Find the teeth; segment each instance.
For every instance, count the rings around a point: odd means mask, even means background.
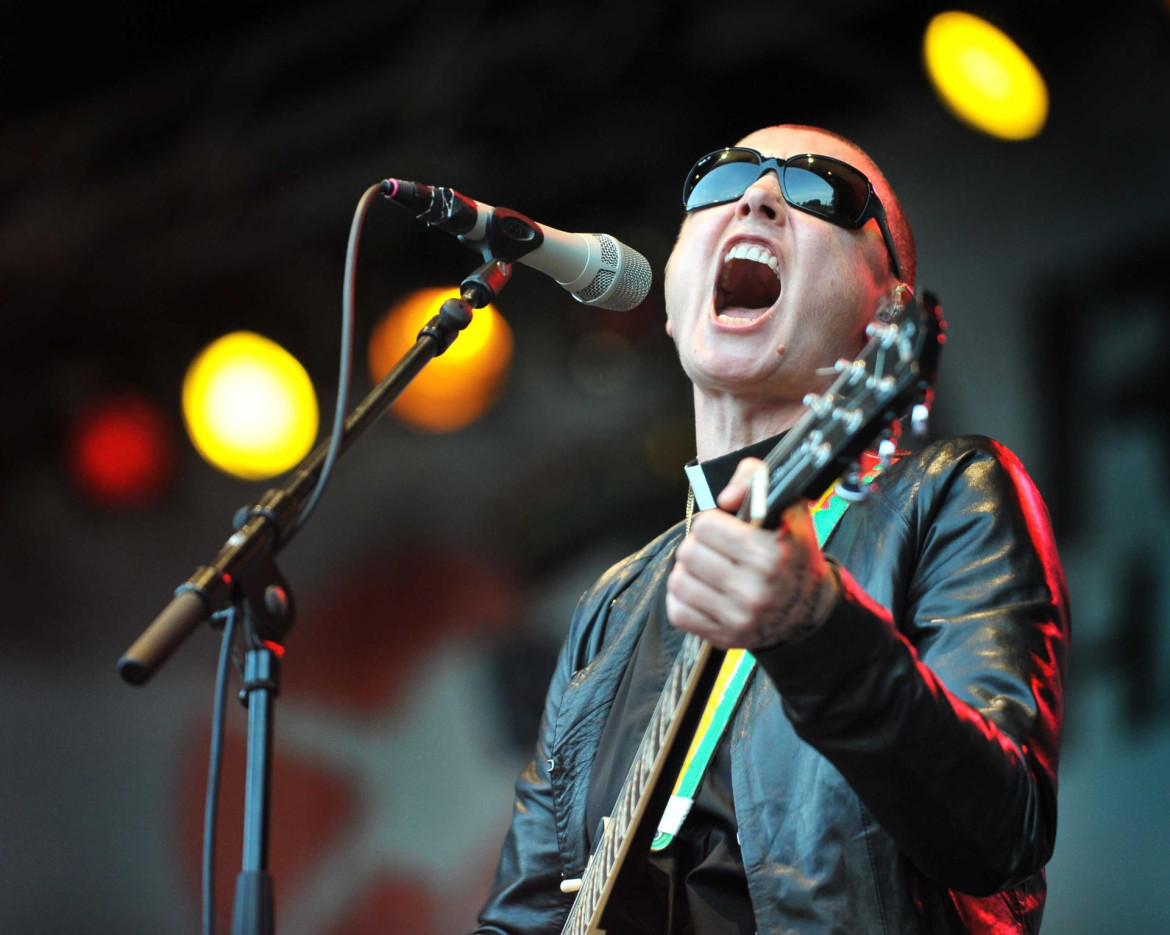
[[[724,263],[734,259],[742,259],[767,265],[779,278],[778,261],[771,253],[755,244],[750,244],[741,242],[732,247],[725,256]]]

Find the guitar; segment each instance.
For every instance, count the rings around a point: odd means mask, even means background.
[[[748,496],[736,515],[774,530],[785,507],[799,498],[817,499],[837,478],[848,478],[837,490],[860,499],[860,488],[849,488],[849,477],[856,477],[856,458],[880,435],[887,453],[893,450],[889,427],[912,405],[915,424],[923,422],[932,394],[945,327],[936,297],[925,292],[922,303],[908,302],[883,315],[866,329],[869,340],[856,361],[839,360],[832,371],[838,375],[825,394],[805,397],[806,413],[763,460],[768,479],[765,509],[753,508]],[[694,634],[686,635],[614,806],[581,880],[562,882],[562,891],[577,893],[561,935],[604,935],[605,912],[632,855],[645,856],[725,654]]]

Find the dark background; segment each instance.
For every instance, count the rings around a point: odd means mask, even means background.
[[[515,332],[516,352],[503,397],[480,422],[454,435],[429,436],[384,419],[343,462],[312,524],[280,558],[301,605],[280,700],[273,847],[280,930],[293,933],[446,932],[470,928],[508,815],[511,780],[527,755],[543,685],[578,592],[608,564],[681,516],[686,492],[679,466],[693,455],[689,390],[662,330],[660,273],[678,223],[681,178],[696,157],[774,121],[822,124],[856,139],[883,167],[905,205],[920,242],[919,285],[940,294],[951,325],[933,430],[992,434],[1021,455],[1049,501],[1072,592],[1075,625],[1058,839],[1045,932],[1155,931],[1165,927],[1170,721],[1166,363],[1170,249],[1170,9],[1154,0],[1119,2],[1076,15],[1060,2],[1004,3],[998,13],[1045,71],[1053,103],[1045,133],[1030,143],[1000,143],[961,127],[936,100],[919,64],[922,27],[936,7],[926,2],[479,4],[303,3],[131,4],[64,15],[37,3],[8,3],[0,13],[0,583],[6,598],[0,622],[0,914],[5,932],[196,932],[198,828],[216,639],[201,631],[147,688],[128,688],[113,663],[184,578],[228,535],[231,512],[265,488],[226,477],[200,460],[183,436],[178,393],[185,366],[210,339],[244,327],[277,339],[308,367],[325,414],[335,398],[341,275],[351,211],[363,189],[388,174],[443,184],[569,230],[604,230],[646,253],[660,283],[631,316],[583,310],[545,278],[521,268],[499,305]],[[88,503],[66,469],[69,433],[90,401],[130,390],[161,404],[181,453],[167,494],[152,507],[118,511]],[[365,392],[364,341],[384,308],[416,287],[455,283],[475,262],[459,245],[379,203],[370,214],[359,267],[356,390]],[[226,908],[237,857],[242,711],[231,718],[219,902]]]

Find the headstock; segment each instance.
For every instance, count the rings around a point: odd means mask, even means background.
[[[799,497],[816,499],[840,476],[846,474],[865,448],[884,433],[892,451],[889,435],[892,423],[909,411],[915,431],[923,431],[933,394],[940,348],[945,341],[945,324],[936,297],[927,291],[921,300],[897,306],[866,328],[869,340],[855,361],[841,360],[834,366],[835,380],[824,393],[805,396],[806,413],[765,458],[769,478],[766,514],[761,525],[774,529],[784,508]],[[750,506],[746,498],[739,516],[747,520]]]

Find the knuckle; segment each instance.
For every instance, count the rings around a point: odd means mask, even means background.
[[[756,609],[754,605],[754,601],[749,600],[738,603],[729,615],[727,621],[728,625],[737,630],[744,630],[752,625],[758,611]]]
[[[750,562],[761,581],[770,581],[776,575],[781,564],[781,554],[769,546],[757,546],[750,554]]]
[[[764,585],[769,592],[773,592],[777,589],[782,587],[786,579],[786,571],[783,563],[778,560],[769,564],[767,570],[764,574],[762,579]]]
[[[759,579],[751,579],[741,592],[738,606],[747,616],[753,616],[765,607],[770,596],[763,582]]]

